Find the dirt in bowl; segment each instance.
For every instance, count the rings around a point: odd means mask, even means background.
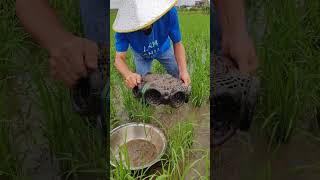
[[[157,155],[157,150],[155,145],[150,142],[146,140],[140,139],[135,139],[137,140],[132,140],[121,146],[120,149],[123,149],[127,151],[128,152],[128,156],[130,161],[130,165],[131,167],[135,167],[142,166],[149,163],[155,159],[156,159]]]

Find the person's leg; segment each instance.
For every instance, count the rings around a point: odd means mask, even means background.
[[[146,59],[144,58],[139,54],[133,51],[135,65],[136,73],[141,74],[139,75],[144,76],[151,72],[152,60],[153,59]]]
[[[177,78],[179,78],[179,71],[175,56],[174,54],[173,47],[170,47],[167,51],[161,54],[157,59],[164,67],[169,74]]]

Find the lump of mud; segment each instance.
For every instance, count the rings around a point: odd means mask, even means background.
[[[221,144],[231,137],[236,129],[247,131],[249,129],[253,116],[256,105],[258,95],[259,85],[259,81],[257,77],[252,76],[241,73],[238,68],[235,62],[225,57],[217,56],[213,55],[212,58],[211,68],[212,72],[210,78],[211,91],[210,98],[213,106],[211,114],[213,115],[213,128],[217,137],[214,137],[216,144]]]
[[[108,80],[109,72],[109,45],[98,44],[99,50],[99,54],[97,63],[98,65],[98,69],[89,73],[89,76],[78,80],[74,87],[70,91],[71,96],[73,101],[73,109],[78,113],[83,116],[96,116],[101,114],[103,109],[102,108],[102,102],[101,98],[104,91],[108,91],[109,87],[109,78]],[[108,96],[109,92],[106,92],[107,97]]]
[[[168,74],[148,74],[142,78],[141,84],[133,89],[134,96],[138,98],[142,98],[146,103],[155,106],[157,106],[161,104],[168,105],[172,107],[177,108],[188,102],[188,99],[191,92],[191,87],[183,84],[182,80],[176,78]]]

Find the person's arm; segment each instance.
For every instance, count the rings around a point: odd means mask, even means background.
[[[255,49],[253,45],[252,41],[247,31],[245,17],[245,13],[244,4],[243,0],[215,0],[215,6],[217,10],[218,14],[218,18],[221,26],[222,34],[222,51],[223,55],[227,56],[235,60],[238,65],[240,70],[244,73],[248,73],[253,72],[256,70],[258,62],[256,55]]]
[[[178,17],[178,13],[175,7],[169,12],[170,14],[170,29],[169,36],[171,39],[173,43],[174,52],[176,60],[179,70],[180,79],[187,85],[188,85],[192,82],[191,81],[189,74],[187,70],[187,63],[186,59],[185,50],[182,43],[181,38],[182,40],[181,35]]]
[[[140,83],[141,83],[141,76],[138,74],[131,71],[126,63],[126,53],[129,47],[129,41],[127,35],[124,33],[116,33],[115,36],[115,41],[116,55],[114,64],[117,69],[123,77],[125,80],[125,82],[126,86],[132,89]]]
[[[50,62],[52,73],[56,79],[61,80],[69,87],[73,85],[79,79],[87,75],[87,69],[97,69],[97,64],[98,48],[95,43],[86,39],[80,38],[67,31],[57,17],[53,10],[50,6],[48,0],[16,0],[16,13],[24,27],[40,45],[48,50],[50,54]]]
[[[33,38],[39,42],[41,46],[42,46],[51,52],[63,42],[60,41],[69,41],[72,34],[66,31],[62,24],[58,19],[55,13],[49,4],[48,0],[16,0],[16,9],[17,15],[21,21],[26,30],[31,34]]]
[[[116,55],[114,64],[117,69],[123,77],[127,86],[128,87],[132,89],[140,83],[141,83],[141,76],[138,74],[132,72],[129,68],[125,61],[126,61],[126,52],[117,52]]]
[[[180,77],[184,82],[187,85],[189,85],[191,82],[187,69],[187,65],[185,51],[184,47],[182,43],[183,42],[178,42],[173,45],[177,64],[179,69]]]
[[[232,33],[233,32],[246,33],[245,17],[243,0],[216,0],[215,3],[219,16],[218,16],[221,26],[222,32],[228,34]]]

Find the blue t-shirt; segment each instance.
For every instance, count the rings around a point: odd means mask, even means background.
[[[167,13],[154,23],[152,25],[152,31],[149,35],[145,35],[143,31],[139,30],[134,32],[126,33],[116,33],[115,35],[116,43],[115,41],[116,47],[116,52],[126,52],[130,44],[133,51],[140,54],[147,59],[151,59],[155,58],[167,50],[171,47],[170,38],[174,44],[181,41],[181,35],[179,26],[177,10],[174,6],[172,9],[167,12]]]

